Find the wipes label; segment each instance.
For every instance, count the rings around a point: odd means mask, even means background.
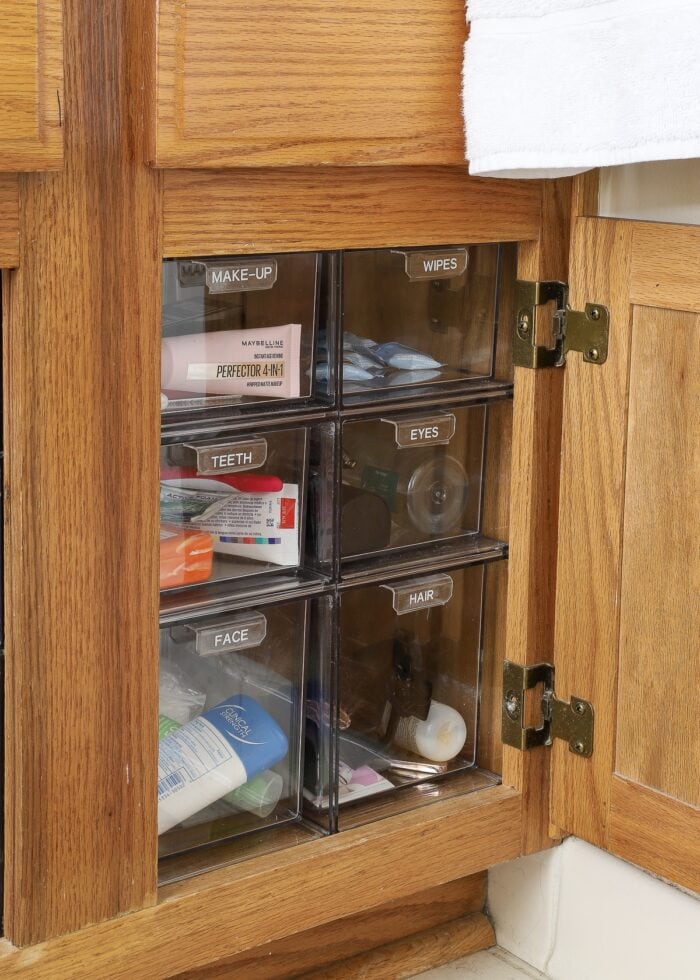
[[[413,281],[428,280],[459,277],[465,273],[467,267],[468,253],[466,249],[462,249],[422,251],[405,253],[405,268],[408,278]]]

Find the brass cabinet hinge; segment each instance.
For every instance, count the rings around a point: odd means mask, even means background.
[[[570,751],[582,757],[590,757],[593,751],[594,731],[594,709],[590,702],[573,696],[570,702],[557,699],[554,689],[554,666],[546,663],[525,666],[505,660],[503,675],[502,738],[504,744],[523,750],[543,745],[549,746],[556,737],[568,741]],[[539,727],[528,727],[524,725],[523,716],[526,692],[542,685],[541,705],[542,723]]]
[[[555,367],[564,367],[568,350],[582,352],[584,361],[600,365],[606,361],[608,353],[609,311],[606,307],[596,303],[587,303],[584,311],[572,310],[567,303],[568,284],[557,281],[531,281],[517,280],[516,285],[516,306],[517,314],[514,335],[513,357],[515,366],[532,368]],[[554,302],[552,330],[554,346],[552,348],[535,343],[536,308]]]

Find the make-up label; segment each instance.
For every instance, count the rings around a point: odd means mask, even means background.
[[[264,614],[258,611],[251,611],[225,619],[214,624],[208,623],[204,627],[193,624],[187,624],[187,628],[195,633],[195,649],[199,656],[210,656],[260,646],[266,637],[267,623]]]
[[[393,425],[395,430],[396,446],[401,449],[434,444],[439,445],[448,444],[454,435],[456,426],[455,416],[449,412],[436,415],[396,419],[386,418],[381,420]]]
[[[225,443],[201,445],[197,444],[185,444],[186,448],[194,451],[197,459],[197,474],[202,475],[212,475],[220,473],[227,473],[258,468],[266,462],[267,456],[267,441],[261,437],[251,439]]]
[[[454,585],[451,577],[447,574],[436,574],[399,582],[388,583],[380,587],[389,590],[392,594],[392,604],[395,612],[400,615],[428,608],[446,605],[452,598]]]
[[[277,261],[273,257],[259,260],[247,260],[224,263],[204,263],[207,289],[211,293],[227,293],[270,289],[277,282]]]
[[[410,280],[415,281],[453,278],[461,276],[465,273],[468,261],[468,249],[460,248],[461,249],[418,251],[405,253],[405,266],[406,274]]]

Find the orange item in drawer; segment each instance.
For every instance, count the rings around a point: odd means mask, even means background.
[[[165,589],[203,582],[209,578],[212,572],[213,552],[213,539],[210,534],[197,530],[191,530],[168,524],[160,524],[160,588]]]

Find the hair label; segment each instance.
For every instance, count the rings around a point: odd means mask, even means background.
[[[435,574],[398,582],[389,583],[382,586],[391,592],[394,611],[399,615],[433,607],[445,605],[451,600],[454,586],[451,576],[447,574]]]

